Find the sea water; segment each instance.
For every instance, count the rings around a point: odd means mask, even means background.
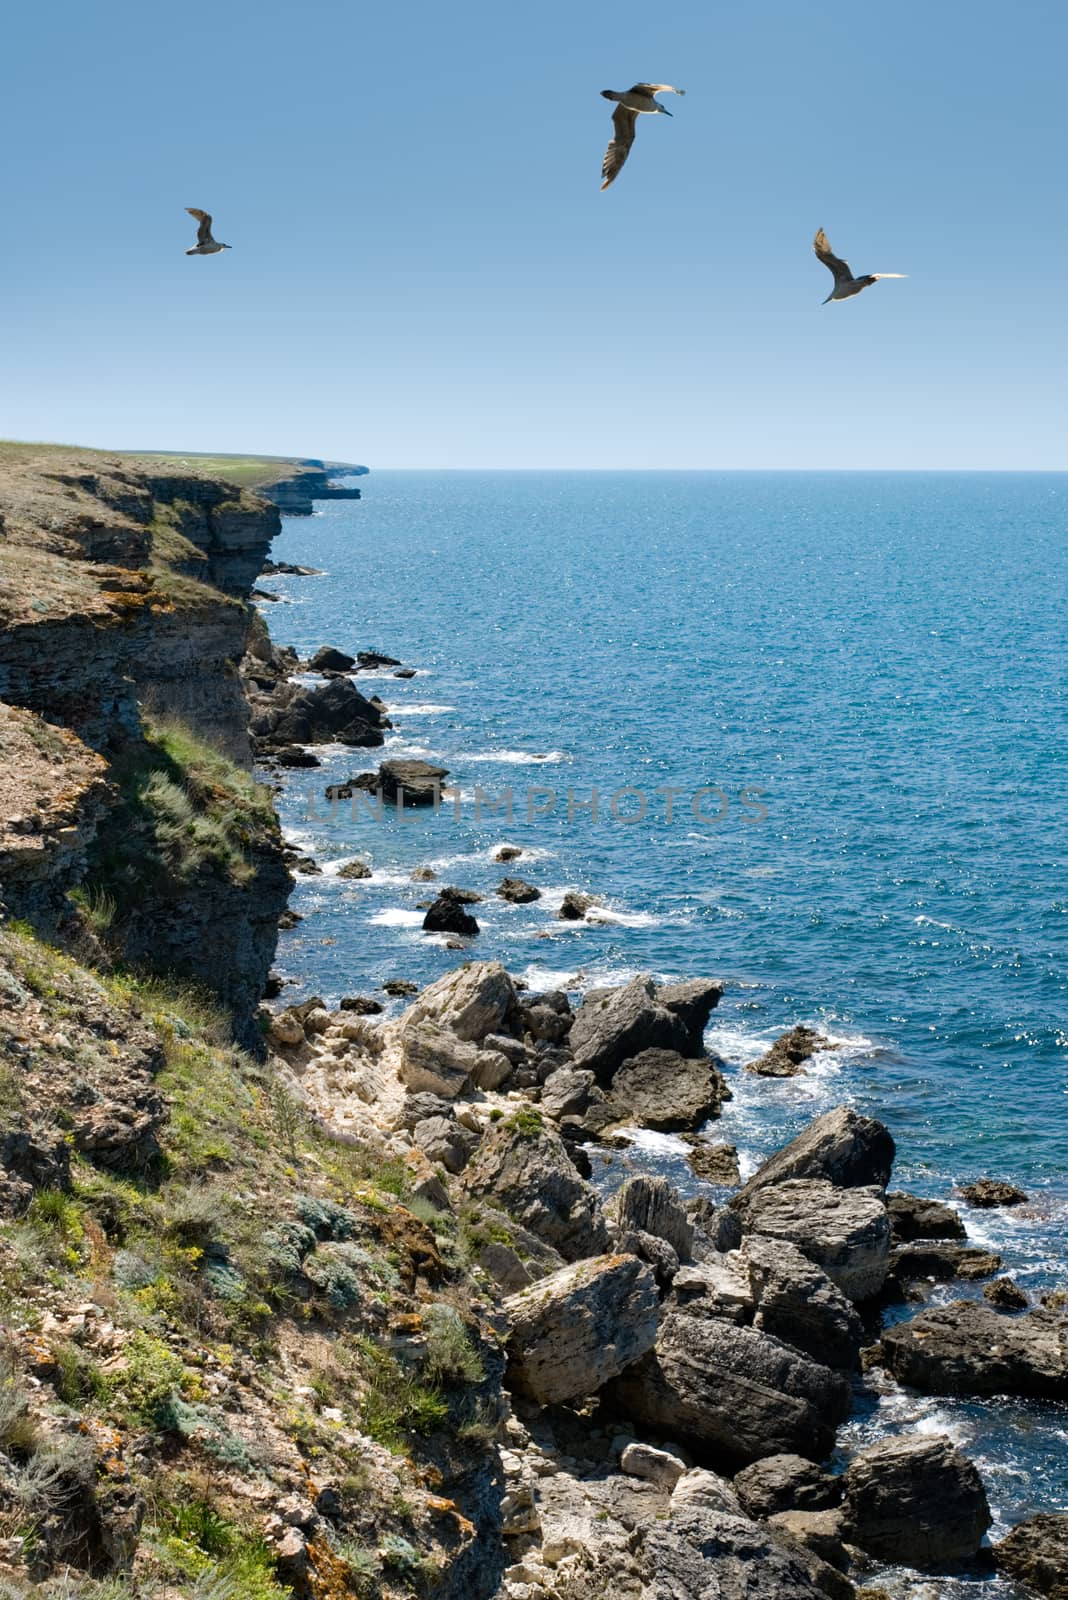
[[[1068,1280],[1068,1102],[1068,689],[1064,672],[1068,582],[1068,474],[376,473],[362,481],[363,501],[327,503],[310,519],[287,519],[274,556],[324,569],[322,577],[267,579],[282,603],[265,606],[274,638],[308,656],[321,644],[383,651],[418,669],[414,679],[362,672],[357,686],[384,699],[393,725],[382,750],[321,749],[322,769],[287,775],[280,806],[289,837],[317,858],[323,875],[299,878],[292,904],[306,919],[282,938],[278,965],[298,995],[369,993],[391,976],[429,982],[462,958],[422,932],[420,908],[435,886],[410,880],[416,866],[483,895],[474,954],[499,959],[534,986],[582,989],[647,971],[662,979],[713,975],[729,985],[707,1033],[735,1093],[714,1133],[738,1144],[745,1173],[822,1110],[846,1102],[889,1123],[899,1146],[894,1185],[945,1198],[978,1175],[1011,1178],[1032,1197],[1022,1209],[965,1213],[971,1240],[997,1248],[1020,1285],[1035,1296]],[[1068,1506],[1066,1408],[1005,1401],[979,1406],[875,1386],[861,1393],[845,1447],[900,1428],[948,1431],[981,1465],[1000,1532],[1029,1512]],[[452,797],[436,810],[375,817],[367,801],[327,805],[325,786],[403,754],[446,766]],[[796,1080],[767,1081],[742,1070],[785,1028],[801,1020],[836,1041]],[[648,1135],[598,1177],[608,1183],[638,1164],[695,1189],[679,1140]],[[1010,1594],[1000,1583],[926,1584],[899,1576],[889,1581],[902,1595]],[[579,924],[555,915],[568,887],[598,896],[601,906]],[[533,881],[543,898],[518,907],[493,896],[505,873]],[[336,868],[356,854],[373,864],[370,880],[343,881]],[[524,852],[506,867],[493,860],[504,841]],[[954,1284],[935,1298],[981,1292]]]

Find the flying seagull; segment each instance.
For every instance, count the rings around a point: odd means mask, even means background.
[[[819,260],[829,268],[834,278],[834,289],[823,303],[843,300],[859,293],[867,287],[883,278],[903,278],[908,275],[893,273],[870,274],[855,278],[847,262],[833,255],[825,231],[821,228],[816,232],[813,248]]]
[[[602,192],[614,181],[623,167],[634,141],[636,122],[639,114],[672,114],[654,98],[658,92],[669,92],[683,96],[685,91],[666,84],[637,83],[625,92],[601,91],[603,97],[617,103],[613,116],[614,136],[607,149],[602,168]]]
[[[186,208],[189,214],[199,221],[196,247],[187,250],[186,255],[207,255],[231,248],[229,245],[217,242],[212,235],[212,216],[199,208]]]

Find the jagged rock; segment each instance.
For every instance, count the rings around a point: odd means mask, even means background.
[[[974,1557],[992,1520],[983,1483],[976,1468],[945,1436],[924,1434],[882,1440],[853,1458],[844,1476],[844,1508],[850,1541],[879,1559],[926,1569],[938,1569]]]
[[[405,1014],[404,1024],[428,1022],[449,1030],[463,1041],[480,1042],[490,1034],[510,1034],[517,1014],[518,1000],[511,977],[499,961],[469,962],[445,975],[423,990],[418,1000]]]
[[[1011,1183],[984,1178],[962,1188],[961,1193],[968,1204],[976,1208],[1010,1207],[1028,1202],[1028,1197],[1024,1191]]]
[[[438,875],[433,868],[426,866],[414,868],[410,875],[411,882],[427,882],[436,881]]]
[[[45,1189],[69,1192],[71,1185],[70,1148],[62,1133],[19,1127],[6,1129],[0,1136],[0,1164],[10,1185],[10,1191],[5,1197],[7,1201],[6,1210],[20,1211],[29,1203],[35,1190]]]
[[[714,1062],[709,1058],[689,1059],[670,1049],[648,1048],[635,1055],[616,1070],[611,1080],[610,1099],[618,1120],[661,1131],[693,1130],[718,1114],[724,1101],[731,1098],[726,1082]],[[575,1028],[570,1040],[577,1060],[582,1059],[575,1047]]]
[[[419,990],[419,985],[409,980],[397,979],[385,980],[381,986],[384,992],[393,997],[405,997],[417,994]]]
[[[514,904],[528,904],[541,898],[541,890],[525,880],[514,877],[505,877],[498,887],[496,892],[498,896]]]
[[[857,1369],[865,1332],[860,1318],[847,1297],[824,1272],[787,1241],[754,1235],[745,1240],[740,1254],[755,1306],[754,1326],[798,1348],[826,1366],[847,1371]]]
[[[1068,1318],[1050,1310],[1035,1310],[1023,1316],[1007,1317],[979,1302],[962,1300],[924,1311],[911,1320],[886,1330],[881,1341],[885,1365],[899,1381],[930,1394],[1015,1395],[1068,1400]]]
[[[963,1239],[966,1235],[965,1227],[958,1213],[951,1207],[943,1203],[903,1192],[887,1193],[886,1200],[895,1243],[908,1243],[917,1240]]]
[[[1002,1258],[994,1252],[961,1245],[955,1242],[919,1241],[895,1247],[890,1254],[890,1273],[901,1280],[931,1279],[945,1281],[955,1277],[972,1280],[990,1276],[999,1270]]]
[[[528,1049],[522,1041],[502,1033],[488,1033],[482,1040],[483,1048],[502,1054],[515,1066],[525,1065],[528,1060]]]
[[[391,1125],[399,1129],[413,1130],[421,1122],[437,1117],[452,1118],[455,1112],[454,1103],[450,1100],[431,1092],[408,1093],[399,1114]]]
[[[545,1080],[539,1104],[540,1109],[547,1115],[558,1121],[568,1116],[581,1117],[586,1110],[596,1089],[596,1081],[592,1072],[569,1067],[560,1067]]]
[[[308,671],[319,672],[328,671],[346,673],[356,665],[356,658],[331,646],[321,646],[307,662]]]
[[[999,1575],[1020,1583],[1038,1594],[1061,1600],[1068,1596],[1068,1512],[1038,1514],[1015,1526],[1008,1535],[993,1547],[994,1564]]]
[[[724,1142],[706,1143],[702,1141],[694,1144],[687,1155],[687,1162],[695,1176],[706,1182],[723,1187],[736,1187],[740,1182],[739,1161],[737,1147]]]
[[[610,1386],[610,1399],[639,1422],[662,1435],[713,1453],[726,1463],[743,1466],[767,1454],[795,1453],[821,1458],[831,1449],[836,1429],[849,1413],[851,1390],[847,1379],[757,1330],[671,1308],[663,1317],[656,1347]]]
[[[713,980],[697,978],[670,985],[659,986],[655,992],[656,1001],[675,1015],[686,1030],[685,1041],[678,1046],[684,1055],[695,1057],[705,1054],[704,1033],[711,1013],[718,1005],[723,993],[723,985]]]
[[[797,1455],[784,1454],[762,1458],[736,1475],[733,1481],[733,1488],[745,1513],[754,1518],[763,1519],[785,1511],[821,1511],[831,1509],[840,1504],[842,1496],[841,1479],[834,1477],[813,1462]]]
[[[337,875],[342,880],[363,880],[372,877],[372,869],[367,863],[358,859],[343,864],[338,870]]]
[[[299,690],[281,710],[264,735],[275,745],[308,744],[334,741],[358,747],[378,746],[384,742],[383,730],[391,725],[381,709],[363,696],[347,678],[335,677],[323,684]]]
[[[641,1600],[823,1600],[824,1593],[812,1574],[811,1557],[780,1542],[769,1528],[740,1516],[685,1506],[674,1511],[666,1521],[651,1524],[641,1552],[649,1575]]]
[[[462,904],[451,897],[440,895],[430,906],[424,917],[422,927],[425,932],[454,934],[463,937],[474,937],[481,931],[476,918],[464,909]]]
[[[752,1290],[740,1254],[733,1252],[725,1256],[714,1255],[680,1269],[675,1277],[673,1285],[673,1304],[687,1313],[729,1321],[739,1326],[751,1324],[755,1308]]]
[[[454,1175],[462,1171],[480,1142],[478,1136],[451,1119],[439,1116],[433,1116],[418,1123],[413,1130],[413,1139],[431,1161],[445,1167],[446,1171]]]
[[[588,910],[600,904],[598,897],[571,890],[565,893],[557,914],[559,919],[575,921],[584,919]]]
[[[732,1484],[728,1479],[705,1468],[692,1468],[681,1477],[672,1491],[669,1510],[673,1515],[685,1511],[700,1511],[738,1516],[742,1515],[742,1509]]]
[[[849,1563],[843,1543],[843,1515],[838,1509],[810,1510],[790,1509],[775,1513],[769,1519],[770,1526],[778,1536],[786,1538],[808,1550],[822,1562],[836,1569],[845,1569]],[[844,1592],[849,1594],[853,1588],[849,1584]]]
[[[627,1445],[621,1455],[620,1468],[623,1473],[652,1483],[670,1491],[687,1471],[686,1463],[675,1453],[638,1442]]]
[[[695,1257],[703,1261],[709,1253],[724,1253],[737,1248],[741,1244],[743,1235],[741,1220],[738,1215],[727,1206],[715,1206],[703,1195],[692,1198],[687,1204],[687,1211],[695,1225]]]
[[[786,1180],[752,1191],[748,1185],[735,1200],[746,1234],[761,1234],[793,1243],[853,1301],[864,1301],[878,1294],[886,1280],[889,1258],[890,1222],[879,1189],[839,1188],[824,1180]]]
[[[799,1024],[778,1038],[764,1056],[746,1065],[746,1071],[766,1077],[782,1078],[804,1075],[803,1063],[816,1053],[833,1048],[832,1042],[804,1024]]]
[[[505,864],[518,859],[524,854],[521,847],[510,845],[501,845],[494,854],[494,862]]]
[[[606,1382],[650,1350],[656,1339],[660,1301],[651,1269],[631,1255],[607,1255],[567,1266],[506,1301],[505,1307],[510,1323],[508,1380],[513,1389],[544,1405],[596,1394]]]
[[[270,748],[269,760],[281,767],[291,769],[309,769],[321,767],[322,763],[319,757],[312,751],[298,744]]]
[[[452,901],[460,905],[474,905],[482,902],[483,896],[477,891],[456,886],[448,885],[443,887],[437,892],[440,898]]]
[[[569,1009],[562,1011],[545,1002],[545,997],[536,997],[534,1001],[522,1007],[522,1017],[525,1028],[535,1042],[557,1044],[567,1039],[572,1026],[572,1017]]]
[[[78,1152],[96,1165],[119,1170],[144,1169],[160,1155],[158,1135],[167,1118],[167,1105],[161,1093],[152,1087],[135,1082],[111,1095],[103,1096],[90,1106],[76,1110],[72,1115],[71,1130],[74,1146]]]
[[[731,1204],[742,1204],[758,1190],[792,1179],[823,1179],[842,1187],[885,1187],[889,1179],[895,1152],[894,1140],[885,1126],[876,1120],[861,1116],[848,1107],[839,1107],[818,1118],[760,1168]]]
[[[985,1286],[983,1291],[984,1297],[988,1303],[1000,1310],[1015,1311],[1027,1309],[1030,1303],[1028,1296],[1010,1277],[1002,1277]]]
[[[664,1295],[670,1289],[680,1267],[679,1256],[672,1246],[657,1236],[635,1229],[629,1229],[620,1232],[617,1247],[621,1252],[634,1255],[650,1265],[653,1269],[658,1287]]]
[[[688,1028],[679,1017],[656,999],[655,986],[649,977],[638,976],[622,987],[589,993],[577,1013],[571,1030],[570,1043],[577,1065],[593,1070],[602,1083],[607,1083],[622,1065],[649,1048],[681,1051],[688,1039]]]
[[[665,1177],[639,1175],[627,1179],[614,1197],[608,1209],[622,1231],[634,1230],[659,1238],[671,1246],[680,1262],[691,1260],[694,1230],[677,1192]]]
[[[502,1207],[520,1224],[555,1249],[568,1261],[604,1254],[610,1245],[608,1228],[595,1191],[578,1174],[562,1140],[536,1112],[525,1110],[497,1126],[485,1140],[462,1178],[468,1194],[486,1198]]]

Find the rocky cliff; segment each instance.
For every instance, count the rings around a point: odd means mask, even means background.
[[[0,819],[0,882],[7,908],[50,937],[92,936],[118,961],[180,973],[218,992],[246,1035],[274,952],[277,919],[289,890],[276,817],[250,778],[249,708],[238,670],[254,615],[247,598],[280,524],[278,508],[245,490],[191,471],[90,452],[10,446],[0,453],[0,702],[4,706],[5,801]]]
[[[366,467],[337,463],[327,463],[311,459],[302,463],[299,471],[265,486],[261,492],[287,515],[312,515],[315,501],[332,499],[353,500],[362,498],[360,488],[340,486],[335,480],[339,476],[350,477],[367,473]]]

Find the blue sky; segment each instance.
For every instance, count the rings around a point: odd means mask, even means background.
[[[18,9],[5,26],[3,316],[0,435],[113,446],[315,454],[387,466],[1068,468],[1068,224],[1064,90],[1068,12],[1063,0],[904,0],[852,7],[824,0],[612,0],[369,4],[183,0],[181,5],[59,3]],[[597,92],[645,78],[681,84],[674,118],[642,119],[629,165],[609,192],[598,192],[611,109]],[[842,305],[821,307],[830,279],[809,248],[819,224],[856,270],[910,273]],[[230,253],[188,261],[189,203],[211,210]]]

